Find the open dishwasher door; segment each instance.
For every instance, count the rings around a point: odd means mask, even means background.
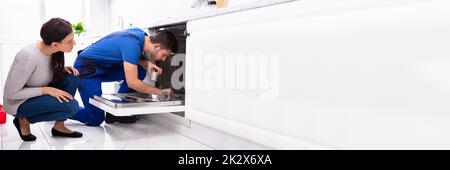
[[[158,96],[145,94],[141,93],[119,93],[115,94],[104,94],[100,96],[95,96],[92,98],[90,98],[90,103],[95,106],[112,114],[118,116],[126,116],[144,114],[160,113],[175,112],[180,112],[184,111],[184,96],[174,95],[170,100],[166,101],[161,101]]]
[[[173,106],[185,104],[184,103],[182,96],[174,96],[170,98],[170,100],[165,101],[161,100],[158,96],[154,95],[150,95],[141,93],[119,93],[115,94],[104,94],[100,96],[98,96],[94,95],[94,99],[107,105],[116,108],[136,107],[137,106]]]

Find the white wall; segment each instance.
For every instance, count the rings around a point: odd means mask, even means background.
[[[24,46],[35,41],[39,39],[39,31],[41,23],[42,14],[39,8],[42,1],[16,0],[12,1],[6,0],[0,0],[0,94],[4,93],[3,92],[3,86],[10,66],[13,60],[16,53]]]
[[[88,30],[88,35],[93,36],[104,34],[104,33],[109,31],[111,26],[110,23],[110,1],[108,0],[92,0],[90,3],[88,10],[87,8],[85,12],[90,14],[90,16],[86,18],[88,24],[86,26]]]
[[[12,1],[6,0],[0,0],[0,21],[1,19],[0,28],[0,40],[5,41],[5,40],[24,41],[35,39],[39,37],[39,30],[40,26],[41,14],[39,8],[41,1],[16,0]]]
[[[0,87],[0,94],[2,94],[4,83],[11,64],[17,52],[26,45],[40,40],[39,33],[42,23],[53,17],[60,17],[70,21],[73,25],[77,22],[82,21],[88,31],[82,37],[76,37],[78,44],[72,53],[66,53],[66,65],[72,65],[76,57],[76,51],[89,44],[91,38],[95,39],[104,34],[110,31],[110,20],[109,0],[84,0],[80,1],[64,0],[36,0],[32,1],[26,0],[0,0]]]

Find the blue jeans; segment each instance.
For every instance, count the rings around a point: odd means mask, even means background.
[[[78,108],[78,103],[74,98],[68,102],[63,101],[61,104],[55,97],[48,95],[43,95],[35,97],[29,99],[20,105],[17,111],[16,117],[25,118],[31,123],[41,122],[46,121],[64,121],[73,116],[77,112]],[[79,78],[71,74],[67,74],[67,75],[54,82],[51,83],[47,86],[56,88],[67,92],[74,96],[77,88],[80,82]]]
[[[84,123],[89,126],[99,126],[104,121],[105,117],[105,112],[89,103],[89,98],[93,98],[94,95],[101,96],[102,92],[101,85],[102,82],[111,82],[125,80],[125,75],[123,65],[119,65],[103,70],[98,70],[92,75],[82,78],[78,90],[80,94],[84,107],[79,109],[77,113],[73,117],[69,118]],[[124,81],[119,89],[118,93],[132,93],[136,92],[136,91],[128,87],[127,83],[128,82]],[[146,70],[142,66],[138,66],[138,77],[141,81],[145,78],[146,74]],[[82,70],[83,64],[81,60],[76,60],[74,66],[77,70]]]

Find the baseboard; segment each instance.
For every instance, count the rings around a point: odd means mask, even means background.
[[[253,142],[216,129],[211,128],[207,126],[188,120],[181,116],[175,114],[169,113],[164,113],[162,114],[142,115],[143,120],[160,125],[166,128],[177,132],[185,136],[201,143],[210,147],[211,148],[221,150],[259,150],[274,149],[269,147],[259,144]]]

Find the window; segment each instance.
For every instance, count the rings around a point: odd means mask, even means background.
[[[85,27],[88,31],[84,35],[87,37],[91,37],[101,35],[109,30],[109,0],[41,0],[45,2],[43,6],[45,13],[45,19],[46,21],[54,17],[59,17],[67,20],[73,24],[82,21]]]
[[[45,0],[45,19],[48,20],[55,17],[59,17],[67,20],[73,24],[80,21],[84,21],[87,17],[85,13],[86,9],[86,4],[90,4],[87,2],[90,0]]]

